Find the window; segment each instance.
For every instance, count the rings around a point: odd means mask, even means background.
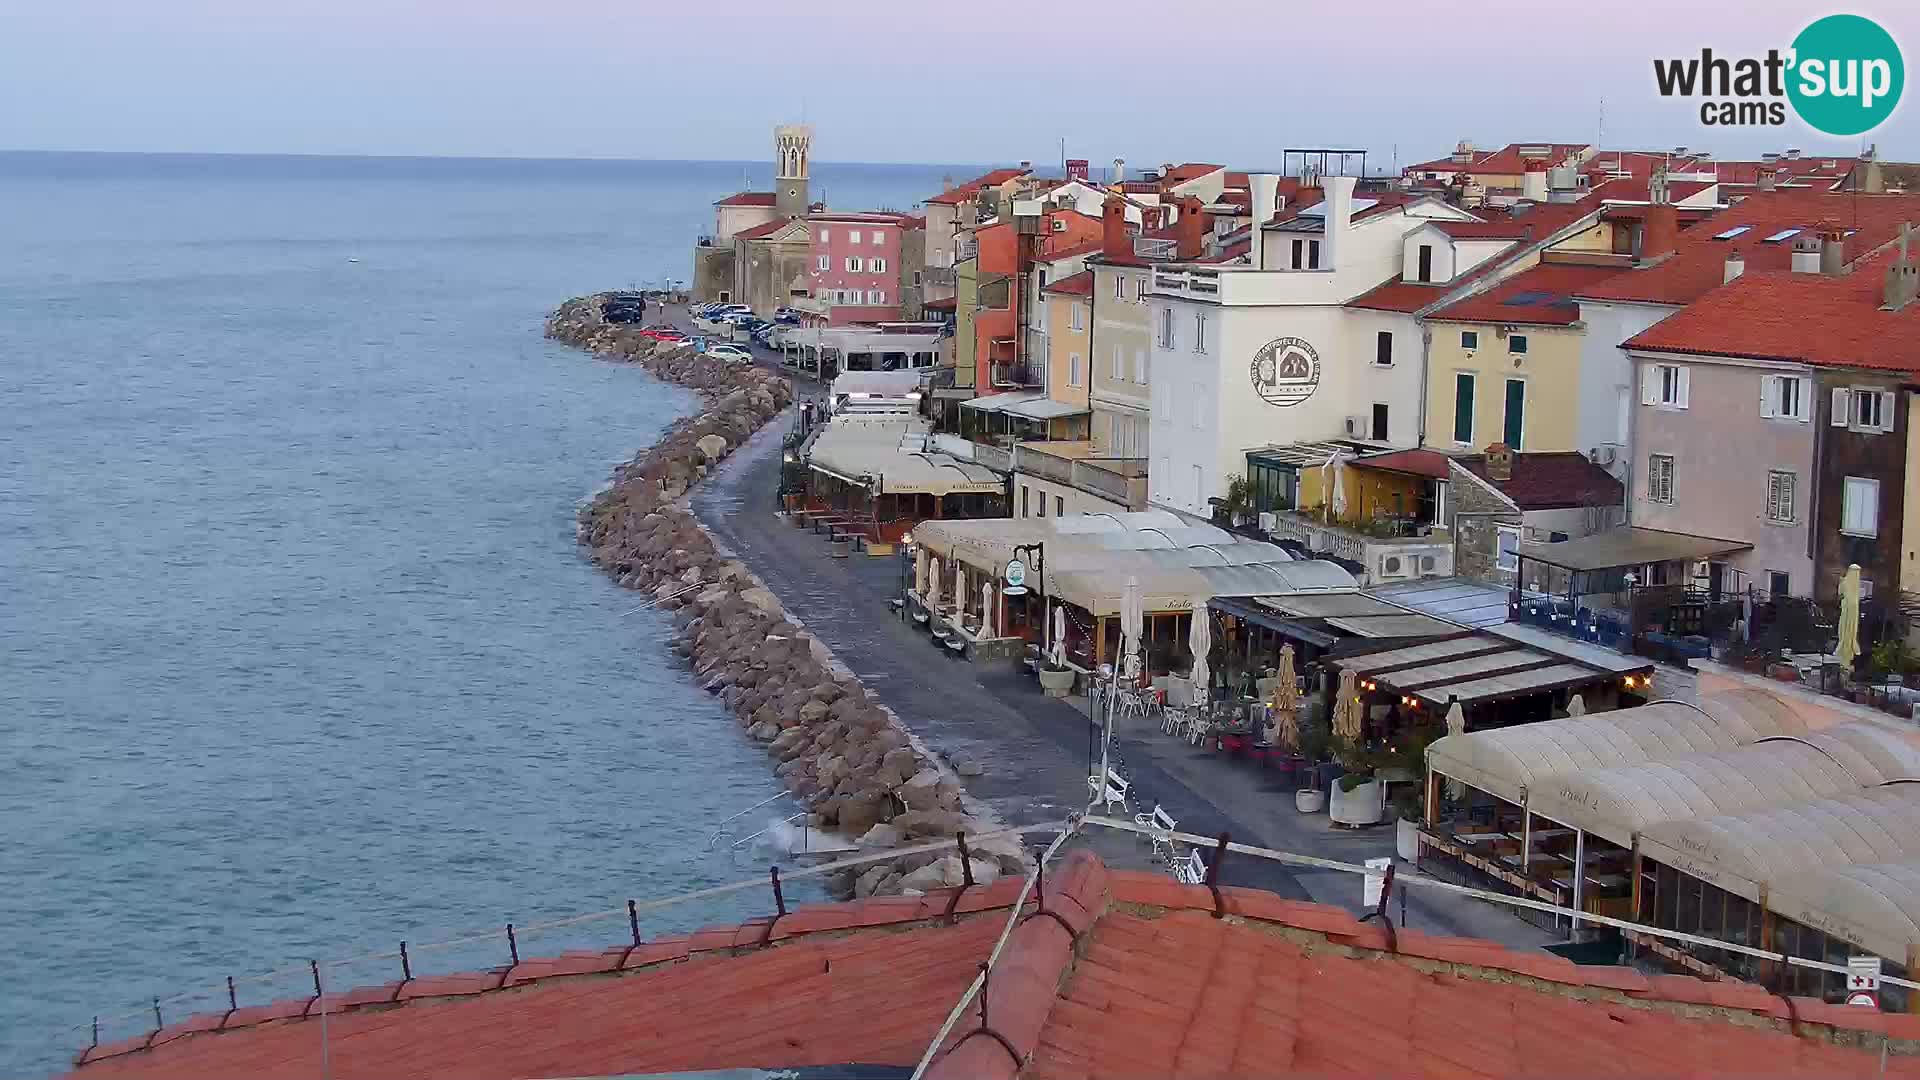
[[[1083,381],[1082,370],[1082,358],[1077,352],[1069,355],[1069,362],[1068,385],[1077,387],[1081,386]]]
[[[1518,571],[1518,549],[1520,541],[1520,531],[1516,526],[1500,525],[1497,530],[1496,568],[1501,571],[1510,572]]]
[[[1647,497],[1650,502],[1670,504],[1674,503],[1674,486],[1675,458],[1670,454],[1653,454],[1649,456]]]
[[[1031,516],[1029,503],[1030,495],[1030,486],[1022,484],[1021,489],[1021,510],[1020,517],[1025,518]]]
[[[1116,343],[1112,349],[1111,378],[1116,382],[1124,379],[1126,375],[1125,364],[1125,353],[1123,347]]]
[[[1391,331],[1383,330],[1377,333],[1375,365],[1380,366],[1391,366],[1393,362],[1393,335]]]
[[[1508,350],[1510,354],[1523,355],[1528,352],[1528,340],[1526,335],[1518,334],[1510,334],[1508,338]]]
[[[1172,308],[1168,307],[1161,310],[1159,341],[1159,347],[1165,350],[1172,350],[1175,346],[1174,315]]]
[[[1308,243],[1308,269],[1315,270],[1320,269],[1320,241],[1311,239]]]
[[[1418,247],[1418,258],[1417,281],[1425,283],[1432,281],[1432,259],[1433,249],[1431,245],[1423,244]]]
[[[1461,331],[1461,347],[1466,350],[1474,350],[1478,348],[1478,335],[1477,331]]]
[[[1810,418],[1810,380],[1803,377],[1766,375],[1761,378],[1761,414],[1763,418],[1775,418],[1797,420],[1806,423]]]
[[[848,241],[850,244],[857,245],[861,243],[861,233],[856,229],[849,231],[849,236]]]
[[[823,228],[818,231],[818,241],[823,244],[828,242],[830,238],[830,230]]]
[[[1075,332],[1084,332],[1084,309],[1077,304],[1070,305],[1069,312],[1070,329]]]
[[[1689,376],[1687,367],[1670,364],[1651,364],[1645,370],[1642,389],[1642,403],[1646,405],[1685,409],[1688,403]]]
[[[1785,597],[1790,595],[1790,575],[1784,572],[1776,571],[1766,571],[1769,585],[1769,593],[1775,597]]]
[[[847,272],[861,272],[863,268],[863,261],[858,257],[848,257],[845,264]]]
[[[1204,473],[1201,465],[1196,464],[1191,467],[1191,476],[1192,492],[1190,505],[1197,507],[1202,504],[1205,492]]]
[[[867,300],[870,305],[881,305],[885,303],[885,292],[881,290],[869,290],[867,294]]]
[[[1063,496],[1055,496],[1055,517],[1064,516],[1064,503]]]
[[[1796,520],[1795,513],[1797,481],[1797,473],[1781,470],[1770,470],[1767,475],[1768,479],[1766,519],[1771,523],[1790,524]]]
[[[1291,268],[1297,270],[1303,268],[1303,240],[1295,237],[1291,244]]]
[[[912,285],[917,288],[922,285],[922,271],[916,271],[912,273]]]
[[[1474,401],[1476,386],[1475,374],[1459,371],[1456,375],[1456,397],[1454,413],[1453,434],[1454,443],[1471,446],[1473,440]]]
[[[823,272],[830,270],[829,256],[825,255],[821,255],[817,257],[816,270]]]
[[[1849,535],[1875,538],[1878,534],[1879,480],[1849,476],[1844,478],[1841,532]]]
[[[1382,403],[1373,403],[1372,408],[1372,415],[1371,434],[1373,440],[1383,442],[1389,440],[1389,405]]]
[[[871,232],[870,237],[871,242],[875,245],[880,245],[884,243],[883,232],[876,230]]]
[[[1118,301],[1125,301],[1125,279],[1124,275],[1116,274],[1114,278],[1114,299]]]
[[[1503,439],[1508,447],[1516,452],[1522,450],[1524,431],[1524,420],[1526,393],[1526,380],[1509,378],[1506,382],[1505,389]]]
[[[1207,345],[1207,315],[1203,312],[1196,312],[1194,317],[1195,329],[1194,352],[1198,354],[1206,354],[1208,350]]]
[[[887,267],[885,259],[880,257],[874,257],[869,259],[868,266],[869,271],[875,273],[881,273],[886,271]]]
[[[1144,349],[1135,349],[1134,354],[1134,381],[1145,386],[1149,381],[1149,352]]]
[[[1857,432],[1868,433],[1889,432],[1893,430],[1894,400],[1891,392],[1862,388],[1833,390],[1833,426],[1846,426]]]
[[[1047,517],[1047,498],[1043,490],[1038,499],[1038,516],[1042,518]]]

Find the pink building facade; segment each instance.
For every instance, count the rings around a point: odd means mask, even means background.
[[[816,307],[826,310],[823,325],[840,326],[858,322],[897,321],[901,316],[900,271],[903,225],[899,215],[875,213],[815,214],[809,220],[810,232],[809,291]]]

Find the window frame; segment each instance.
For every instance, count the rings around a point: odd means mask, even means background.
[[[1370,415],[1370,432],[1375,442],[1390,442],[1390,407],[1388,403],[1380,402],[1373,402]]]
[[[1765,419],[1779,419],[1807,423],[1811,421],[1812,380],[1805,376],[1785,374],[1764,374],[1762,378],[1762,401],[1761,416]],[[1782,410],[1787,386],[1792,386],[1793,408]]]
[[[1078,352],[1069,353],[1069,369],[1068,386],[1078,387],[1082,385],[1082,357]]]
[[[1069,312],[1069,329],[1074,332],[1083,332],[1085,328],[1084,321],[1084,310],[1079,304],[1071,302],[1068,306]]]
[[[885,273],[887,269],[887,265],[884,257],[875,256],[868,259],[868,272],[875,273]]]
[[[1503,382],[1502,417],[1502,439],[1514,453],[1522,452],[1526,425],[1528,379],[1508,375]],[[1510,440],[1511,430],[1515,425],[1513,421],[1513,389],[1516,384],[1520,387],[1519,414],[1519,440]]]
[[[851,273],[862,273],[864,264],[863,261],[859,256],[846,256],[845,263],[846,272]]]
[[[1452,428],[1451,432],[1455,445],[1473,446],[1476,425],[1478,372],[1456,371]],[[1465,422],[1465,438],[1461,434],[1463,418]]]
[[[1460,346],[1464,350],[1473,351],[1479,348],[1477,330],[1462,330]]]
[[[1207,339],[1207,332],[1208,322],[1206,312],[1202,310],[1194,312],[1194,322],[1195,338],[1193,352],[1199,355],[1204,355],[1208,354]]]
[[[1157,340],[1160,348],[1165,351],[1174,351],[1177,346],[1173,309],[1170,305],[1161,309],[1159,313]]]
[[[1880,499],[1880,482],[1878,478],[1847,475],[1843,477],[1841,515],[1839,530],[1842,535],[1865,538],[1875,538],[1879,537]],[[1863,488],[1871,492],[1870,510],[1872,519],[1867,532],[1852,526],[1854,492]]]
[[[1429,244],[1420,244],[1417,249],[1416,264],[1416,280],[1421,283],[1432,283],[1433,245]]]
[[[1518,548],[1521,542],[1521,527],[1505,524],[1496,524],[1495,567],[1497,571],[1517,573],[1519,560]],[[1512,542],[1510,548],[1506,542],[1510,536]]]
[[[1321,269],[1321,240],[1309,238],[1307,246],[1308,250],[1308,270],[1315,271]]]
[[[1767,472],[1767,489],[1764,519],[1767,524],[1790,525],[1797,523],[1797,486],[1798,474],[1791,470],[1770,468]],[[1784,501],[1784,516],[1775,513]]]
[[[1527,334],[1509,333],[1507,340],[1508,346],[1507,350],[1510,355],[1529,355],[1529,339]]]
[[[1373,362],[1373,366],[1386,368],[1394,366],[1393,351],[1393,345],[1395,336],[1390,329],[1383,329],[1376,332],[1376,354]]]
[[[859,229],[855,228],[849,230],[848,241],[849,245],[859,245],[861,242],[861,234]]]
[[[1668,453],[1653,452],[1648,455],[1647,490],[1647,501],[1664,505],[1673,505],[1675,501],[1677,462],[1675,455]],[[1664,489],[1659,485],[1664,474]]]

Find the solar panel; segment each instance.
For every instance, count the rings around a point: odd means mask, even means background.
[[[1743,225],[1731,228],[1719,233],[1715,234],[1714,239],[1721,240],[1733,239],[1751,230],[1751,226]]]
[[[1790,228],[1779,231],[1764,238],[1763,243],[1778,243],[1788,239],[1803,231],[1798,228]]]
[[[1550,292],[1538,290],[1527,290],[1515,294],[1502,301],[1503,305],[1514,306],[1526,306],[1541,303],[1548,300],[1554,295]]]

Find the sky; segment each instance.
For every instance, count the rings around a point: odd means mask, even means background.
[[[1651,60],[1714,50],[1744,56],[1787,45],[1809,20],[1842,9],[1875,18],[1901,42],[1910,67],[1920,62],[1920,3],[1878,0],[1841,9],[1775,0],[1699,4],[1621,0],[1599,5],[1482,0],[1467,6],[1375,0],[1359,5],[1223,0],[1197,5],[1122,0],[1043,11],[1023,4],[855,0],[735,0],[707,5],[601,0],[0,0],[0,149],[759,160],[769,157],[772,124],[802,118],[814,125],[817,160],[904,162],[1056,162],[1065,155],[1146,167],[1188,159],[1275,168],[1287,146],[1362,146],[1373,171],[1445,155],[1457,141],[1604,141],[1610,148],[1696,147],[1729,159],[1797,145],[1811,154],[1854,153],[1862,140],[1826,138],[1805,127],[1717,129],[1700,124],[1696,106],[1656,95]],[[1911,90],[1893,118],[1869,137],[1890,160],[1920,160],[1920,90]]]

